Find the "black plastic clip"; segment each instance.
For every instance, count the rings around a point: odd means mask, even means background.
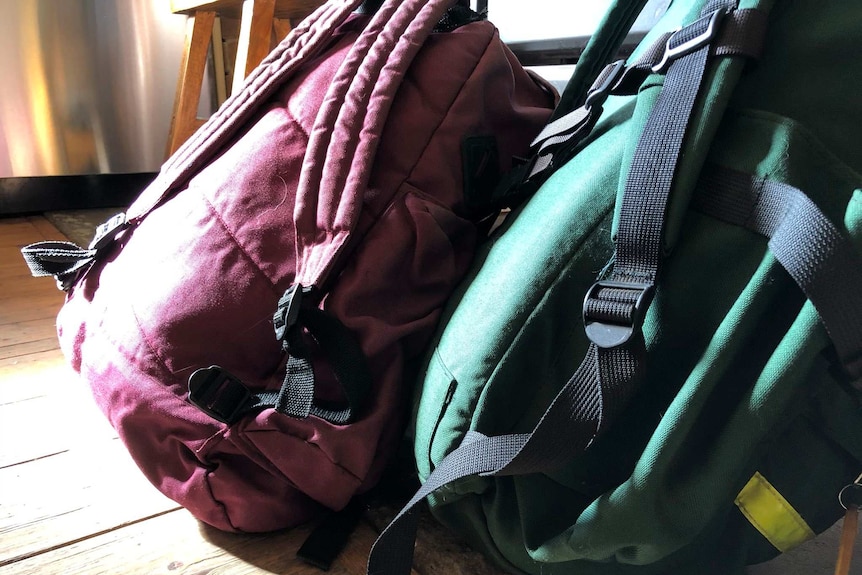
[[[584,299],[583,314],[585,330],[589,339],[598,346],[605,349],[617,347],[629,341],[635,332],[641,329],[646,311],[653,298],[655,288],[652,284],[611,281],[598,281],[591,286]],[[602,290],[611,290],[611,292],[603,297]]]
[[[292,355],[303,354],[302,345],[294,345],[299,342],[294,329],[299,323],[299,314],[303,306],[307,305],[305,297],[312,293],[313,287],[299,284],[293,284],[284,293],[278,301],[278,305],[272,317],[272,326],[275,331],[275,338],[283,344],[286,351]]]
[[[672,61],[692,52],[710,43],[715,36],[722,18],[726,13],[726,8],[720,8],[702,17],[687,26],[677,30],[668,38],[663,56],[660,62],[652,67],[652,72],[661,73],[669,66]],[[701,27],[703,31],[697,32]],[[693,36],[689,37],[693,32]]]
[[[128,227],[128,221],[125,213],[118,213],[105,222],[96,227],[95,235],[89,246],[89,250],[101,250],[112,242],[120,232]]]
[[[218,421],[229,424],[234,423],[242,413],[251,398],[251,392],[240,380],[219,366],[212,366],[195,371],[190,377],[188,385],[188,401]]]
[[[602,105],[607,97],[613,90],[623,77],[626,71],[626,64],[624,60],[619,60],[607,65],[588,92],[584,105],[588,111],[596,104]]]

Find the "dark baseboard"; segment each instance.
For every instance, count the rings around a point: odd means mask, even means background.
[[[5,216],[52,211],[119,207],[127,207],[155,178],[158,173],[152,172],[140,173],[77,175],[0,178],[0,216]]]
[[[547,66],[576,64],[581,56],[589,40],[589,36],[581,36],[552,39],[509,42],[507,44],[523,66]],[[645,32],[632,32],[625,38],[614,59],[624,59],[628,57],[645,37]]]

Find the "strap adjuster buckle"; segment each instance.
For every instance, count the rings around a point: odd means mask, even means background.
[[[606,66],[589,90],[584,105],[587,110],[591,109],[593,105],[597,103],[601,105],[623,77],[626,71],[626,62],[623,60],[618,60]]]
[[[591,341],[599,347],[604,349],[615,348],[628,342],[636,331],[641,329],[646,311],[654,297],[654,288],[653,284],[612,281],[598,281],[591,286],[584,298],[583,317],[586,334]]]
[[[652,72],[661,73],[669,66],[672,61],[696,50],[711,42],[716,33],[719,23],[726,12],[725,8],[720,8],[709,14],[704,16],[689,25],[677,30],[668,38],[663,56],[660,62],[652,67]],[[691,37],[687,36],[702,28],[700,32]]]
[[[190,376],[188,384],[188,401],[218,421],[228,424],[234,423],[252,396],[248,388],[237,378],[219,366],[211,366],[207,368],[198,369]]]

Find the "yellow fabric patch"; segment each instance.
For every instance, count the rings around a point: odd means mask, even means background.
[[[735,503],[753,526],[775,547],[782,552],[786,552],[807,540],[814,538],[815,534],[800,515],[790,504],[758,471],[748,482],[735,499]]]

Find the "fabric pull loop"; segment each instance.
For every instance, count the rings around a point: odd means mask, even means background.
[[[293,417],[303,418],[313,415],[335,424],[342,425],[354,420],[371,388],[372,380],[364,354],[349,329],[336,318],[313,305],[317,301],[313,288],[294,283],[280,299],[273,320],[276,338],[281,341],[288,356],[283,383],[273,406],[277,411]],[[327,358],[346,399],[346,407],[330,407],[319,405],[314,401],[314,392],[316,383],[311,355],[304,339],[306,333],[314,340]]]
[[[815,537],[814,532],[794,508],[764,476],[756,472],[739,493],[734,502],[751,524],[779,551],[786,552],[804,542]]]
[[[53,276],[57,281],[58,288],[62,291],[69,291],[82,270],[89,268],[95,261],[99,253],[103,252],[123,230],[129,227],[129,223],[124,213],[119,213],[114,216],[96,228],[95,235],[88,248],[83,248],[71,242],[63,241],[54,241],[38,242],[24,247],[20,251],[31,273],[35,277]]]

